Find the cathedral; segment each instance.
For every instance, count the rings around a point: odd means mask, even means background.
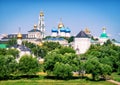
[[[51,33],[52,31],[52,35],[50,36],[55,37],[70,37],[71,35],[70,36],[71,31],[67,26],[66,28],[62,22],[61,20],[58,25],[58,28],[52,28]]]
[[[52,28],[51,31],[51,37],[46,39],[44,39],[46,35],[45,34],[45,28],[44,13],[41,11],[39,15],[38,22],[37,26],[36,23],[33,27],[33,29],[29,30],[27,34],[22,34],[21,35],[20,30],[18,34],[9,34],[3,37],[1,41],[7,41],[12,38],[17,38],[17,43],[19,47],[23,48],[25,46],[21,47],[22,46],[21,42],[22,44],[22,41],[27,40],[25,41],[31,42],[37,44],[41,44],[39,43],[47,41],[50,42],[58,42],[62,45],[67,46],[71,45],[76,51],[76,54],[83,54],[89,49],[91,44],[98,44],[102,45],[109,39],[107,34],[106,32],[106,28],[101,29],[103,30],[103,31],[100,36],[101,37],[97,37],[97,40],[91,39],[95,37],[93,36],[92,36],[90,31],[87,27],[83,32],[82,30],[75,36],[73,37],[75,37],[73,42],[72,43],[68,43],[68,41],[67,40],[62,37],[64,37],[68,38],[71,37],[71,30],[63,24],[62,20],[61,19],[57,27]]]

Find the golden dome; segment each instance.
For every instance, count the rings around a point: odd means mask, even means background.
[[[34,26],[34,29],[38,28],[37,27],[36,23]]]
[[[40,15],[40,16],[44,16],[44,14],[41,10]]]
[[[17,38],[22,38],[22,34],[18,33],[17,36]]]
[[[58,29],[62,28],[63,26],[64,28],[64,24],[63,23],[59,23],[58,25]]]
[[[90,32],[90,31],[87,27],[84,32],[87,34],[91,33]]]

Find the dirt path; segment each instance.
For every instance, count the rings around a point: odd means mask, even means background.
[[[106,80],[113,83],[117,85],[120,85],[120,82],[119,82],[112,80]]]

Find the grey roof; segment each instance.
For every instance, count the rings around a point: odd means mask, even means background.
[[[7,37],[3,37],[2,39],[6,39],[17,38],[17,34],[8,34]],[[28,38],[28,34],[22,34],[22,39],[27,39]]]
[[[17,44],[11,47],[18,48],[22,51],[30,51],[31,53],[31,50],[25,46],[23,45],[17,45]]]
[[[61,41],[66,40],[63,38],[52,37],[54,38],[47,38],[46,40],[58,41],[56,40]]]
[[[21,45],[17,47],[22,51],[30,51],[30,49],[23,45]]]
[[[76,38],[89,38],[89,37],[84,31],[80,31],[76,36]]]
[[[29,31],[27,32],[41,32],[41,31],[37,29],[33,29]]]

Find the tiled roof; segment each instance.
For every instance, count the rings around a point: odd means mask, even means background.
[[[76,38],[89,38],[89,37],[84,31],[80,31],[76,36]]]
[[[29,31],[27,32],[41,32],[41,31],[37,29],[33,29]]]

